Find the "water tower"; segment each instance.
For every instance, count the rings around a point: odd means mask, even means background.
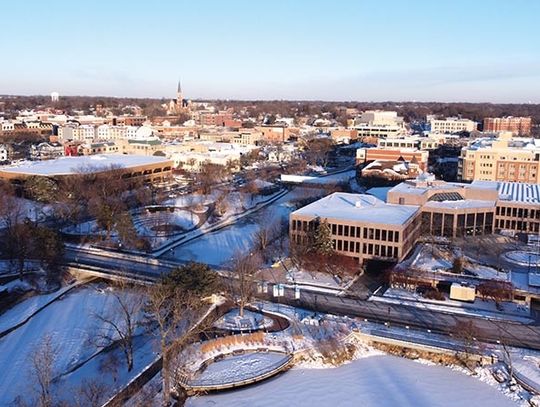
[[[59,98],[59,93],[57,92],[52,92],[50,95],[52,103],[53,102],[58,102]]]

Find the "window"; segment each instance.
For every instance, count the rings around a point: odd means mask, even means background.
[[[394,234],[394,242],[399,242],[399,237],[400,233],[399,231],[395,231]]]

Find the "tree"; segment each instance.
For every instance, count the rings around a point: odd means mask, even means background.
[[[164,277],[165,284],[180,289],[189,291],[201,297],[205,297],[218,291],[220,287],[219,283],[218,274],[215,272],[206,264],[194,262],[191,262],[187,264],[173,269],[169,274]]]
[[[58,190],[58,186],[56,181],[50,178],[42,176],[30,176],[24,183],[24,191],[27,196],[31,199],[40,202],[46,202],[46,203],[55,201]]]
[[[256,253],[250,253],[246,255],[240,253],[236,253],[232,260],[232,277],[229,281],[232,296],[236,298],[239,306],[239,315],[243,318],[245,305],[250,301],[254,293],[254,275],[259,268],[262,262],[260,256]]]
[[[93,314],[93,317],[103,325],[96,336],[99,341],[101,346],[108,346],[113,343],[118,343],[125,357],[128,372],[132,370],[133,366],[133,342],[136,329],[139,324],[139,319],[144,303],[144,297],[141,293],[131,289],[123,283],[117,283],[117,286],[113,289],[112,294],[115,300],[114,308],[108,314]]]
[[[327,221],[323,220],[317,224],[313,238],[312,249],[315,253],[325,255],[330,255],[334,253],[333,243],[331,235],[331,229]]]
[[[169,406],[170,402],[172,385],[172,375],[179,367],[180,362],[176,358],[176,365],[171,363],[180,353],[192,338],[196,338],[198,334],[204,331],[207,327],[206,321],[207,311],[205,304],[198,295],[175,284],[165,278],[159,283],[149,287],[148,294],[147,311],[152,321],[157,324],[162,358],[162,369],[163,385],[162,389],[164,406]]]
[[[46,335],[30,357],[31,376],[34,383],[34,390],[37,394],[38,402],[38,406],[43,407],[52,407],[54,404],[54,396],[52,387],[54,376],[54,370],[58,352],[53,343],[52,337],[50,335]]]
[[[463,362],[468,368],[469,366],[470,358],[473,353],[478,353],[481,351],[481,347],[477,340],[481,333],[480,329],[475,325],[473,321],[469,320],[459,320],[455,325],[452,330],[454,336],[457,340],[461,342],[463,350],[462,354],[463,358]]]
[[[513,287],[511,283],[505,281],[491,280],[483,282],[477,286],[478,292],[483,299],[490,299],[494,301],[497,307],[499,307],[501,302],[508,301],[512,299]]]
[[[459,256],[453,259],[452,267],[451,268],[451,272],[455,274],[462,274],[463,272],[463,261],[461,257]]]
[[[61,262],[64,252],[64,244],[59,234],[54,230],[47,227],[28,224],[32,247],[31,252],[31,257],[40,261],[41,265],[45,267],[49,277],[57,277],[57,272],[59,271]]]

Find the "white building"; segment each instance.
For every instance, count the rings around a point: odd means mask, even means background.
[[[357,130],[359,138],[368,137],[383,138],[394,137],[398,137],[406,133],[404,125],[403,118],[398,116],[396,111],[366,111],[354,120],[353,128]]]
[[[437,119],[431,118],[430,120],[431,132],[436,133],[458,133],[463,131],[470,132],[477,130],[477,123],[471,120],[452,117],[444,119]]]

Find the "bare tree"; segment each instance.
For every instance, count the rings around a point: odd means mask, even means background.
[[[75,406],[80,407],[98,407],[102,406],[105,400],[104,400],[107,394],[107,390],[110,390],[108,385],[96,379],[90,380],[83,379],[81,385],[75,389],[74,394],[75,402]]]
[[[112,294],[115,300],[115,305],[111,312],[103,315],[93,313],[93,317],[103,325],[96,336],[102,346],[107,346],[113,343],[118,343],[125,357],[128,371],[131,371],[133,367],[133,342],[136,329],[139,325],[139,319],[144,303],[145,298],[142,292],[131,289],[124,283],[117,283],[117,286],[113,289]]]
[[[240,316],[243,317],[246,304],[250,301],[254,294],[254,275],[259,269],[262,263],[259,253],[255,252],[252,252],[246,255],[241,253],[236,253],[232,260],[232,277],[229,282],[230,284],[230,290],[233,298],[236,298],[238,303]]]
[[[170,403],[172,387],[172,379],[174,371],[178,366],[171,363],[180,353],[192,338],[197,337],[208,325],[203,323],[207,308],[199,295],[191,291],[163,280],[162,282],[150,287],[148,291],[148,297],[147,310],[152,320],[157,325],[158,329],[162,359],[163,395],[163,405],[167,407]]]
[[[461,355],[462,357],[462,361],[468,368],[470,363],[472,354],[479,354],[482,350],[481,344],[478,341],[478,337],[482,334],[479,328],[470,320],[460,320],[455,325],[452,331],[454,332],[454,336],[462,345],[463,351]]]
[[[52,407],[54,404],[53,386],[54,370],[58,352],[50,335],[45,335],[41,342],[30,356],[31,374],[34,384],[34,390],[37,395],[37,405],[40,407]]]

